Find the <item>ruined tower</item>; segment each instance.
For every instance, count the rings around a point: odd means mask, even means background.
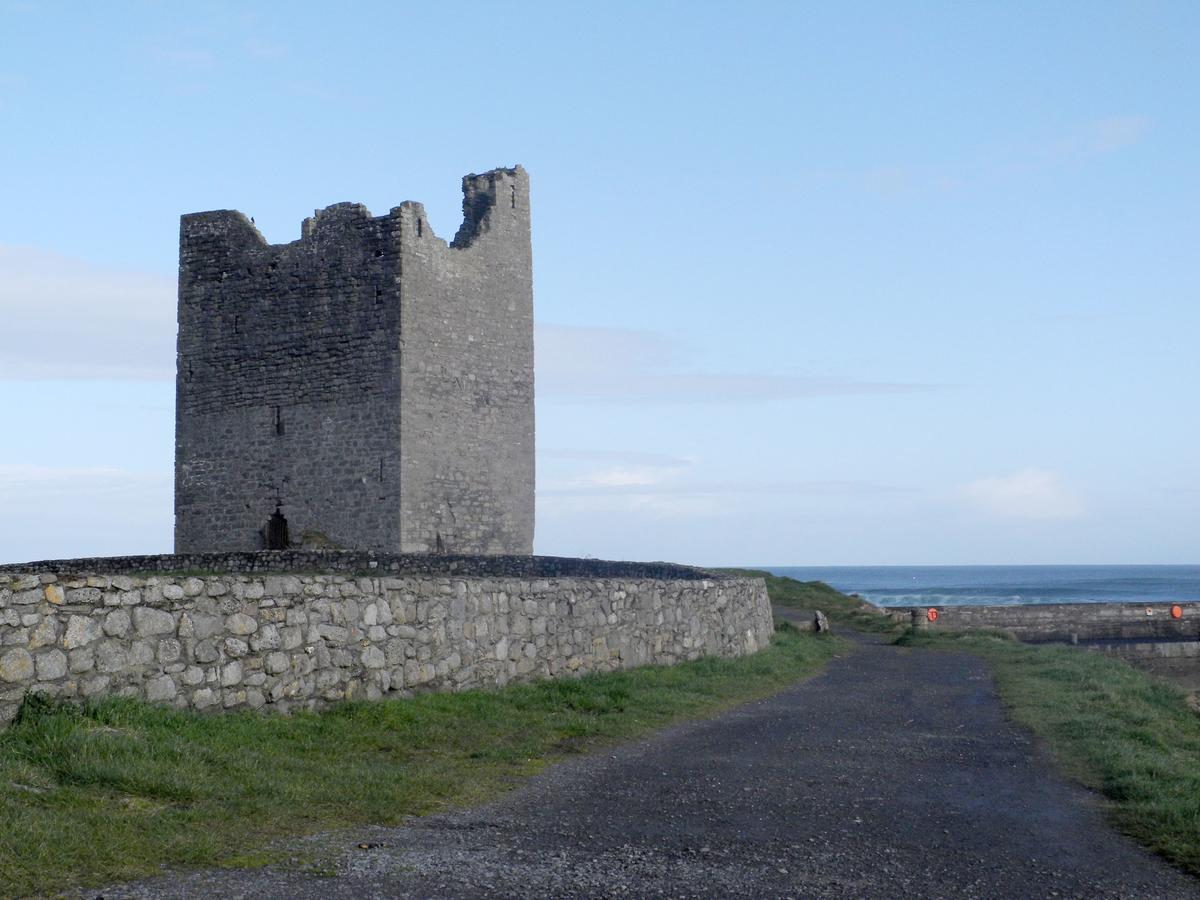
[[[376,218],[362,205],[343,203],[326,208],[305,221],[298,242],[269,245],[245,215],[228,210],[189,214],[181,218],[176,413],[175,548],[178,553],[247,550],[305,545],[401,552],[531,554],[534,516],[534,412],[532,290],[528,176],[520,166],[463,178],[463,223],[450,244],[433,234],[420,203],[407,202]]]

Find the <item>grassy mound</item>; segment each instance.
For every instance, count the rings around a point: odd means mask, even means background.
[[[749,569],[721,569],[724,573],[752,577],[762,577],[766,584],[768,595],[772,604],[789,608],[807,610],[821,610],[832,621],[858,630],[881,633],[899,633],[900,629],[887,617],[869,609],[863,601],[845,594],[821,581],[804,582],[785,576],[777,576],[768,572]]]

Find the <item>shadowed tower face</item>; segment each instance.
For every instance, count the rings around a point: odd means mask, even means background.
[[[271,246],[243,214],[226,210],[185,215],[181,218],[176,423],[175,548],[177,552],[256,550],[287,545],[418,552],[530,554],[534,520],[534,413],[532,287],[528,176],[520,167],[464,177],[464,221],[450,244],[433,234],[420,203],[407,202],[376,218],[359,204],[336,204],[305,220],[299,241]]]

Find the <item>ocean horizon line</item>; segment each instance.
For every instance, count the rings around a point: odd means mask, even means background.
[[[1187,568],[1200,567],[1200,561],[1194,562],[1151,563],[1134,562],[1108,563],[881,563],[831,564],[827,563],[815,564],[792,563],[784,564],[735,564],[715,566],[709,568],[733,568],[766,570],[777,569],[834,569],[838,570],[855,569],[959,569],[982,568],[1008,568],[1012,569],[1055,568]]]
[[[1175,563],[1171,564],[1064,564],[909,566],[762,566],[757,568],[779,576],[822,581],[845,593],[856,594],[880,606],[937,605],[1018,605],[1055,603],[1148,602],[1200,602],[1200,564]]]

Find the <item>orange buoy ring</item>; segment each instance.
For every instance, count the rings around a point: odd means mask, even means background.
[[[926,613],[928,621],[932,622],[936,622],[939,616],[939,611],[935,608],[929,608]]]
[[[1176,604],[1171,607],[1171,614],[1172,618],[1176,619],[1180,619],[1183,613],[1182,609],[1180,605]]]

